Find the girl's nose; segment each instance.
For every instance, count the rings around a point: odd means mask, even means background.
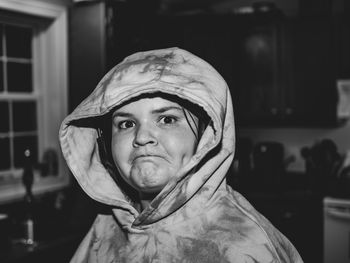
[[[150,127],[149,125],[145,124],[141,124],[136,130],[134,139],[133,144],[134,147],[143,146],[143,145],[152,144],[156,145],[157,143],[157,138],[156,134],[155,127]]]

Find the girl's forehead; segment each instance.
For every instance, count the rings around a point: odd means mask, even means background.
[[[130,101],[130,102],[125,104],[119,108],[117,108],[114,112],[134,111],[135,110],[155,110],[159,108],[167,108],[171,109],[172,108],[176,109],[177,108],[182,109],[182,106],[176,102],[160,97],[154,97],[150,98],[141,98],[137,100]]]

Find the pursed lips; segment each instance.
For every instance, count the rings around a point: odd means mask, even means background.
[[[156,154],[138,154],[133,156],[132,155],[131,162],[132,163],[136,161],[136,160],[141,159],[147,160],[148,159],[152,160],[154,158],[160,158],[166,160],[168,159],[166,158],[162,155]]]

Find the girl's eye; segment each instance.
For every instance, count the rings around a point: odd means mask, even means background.
[[[160,122],[163,124],[172,124],[176,122],[177,120],[177,118],[173,116],[164,116],[160,118]]]
[[[134,125],[135,125],[133,121],[129,120],[123,120],[125,121],[120,121],[118,124],[118,128],[121,129],[126,129],[134,127]]]

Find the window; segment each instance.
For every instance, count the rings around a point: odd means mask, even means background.
[[[35,84],[33,88],[33,76],[32,45],[33,35],[35,28],[26,25],[8,24],[0,20],[0,51],[1,55],[0,60],[0,81],[0,121],[1,125],[0,130],[0,179],[4,180],[6,174],[12,174],[14,170],[23,167],[23,162],[22,157],[24,148],[29,148],[32,154],[33,162],[38,162],[38,110],[39,96],[36,95]]]
[[[65,6],[54,4],[49,4],[44,1],[24,1],[16,0],[6,1],[0,0],[0,7],[0,203],[23,197],[24,189],[21,180],[23,164],[24,151],[30,148],[33,163],[37,164],[43,161],[43,157],[48,150],[56,156],[58,173],[44,176],[36,169],[33,187],[33,193],[40,193],[55,190],[68,185],[68,172],[60,153],[58,138],[59,125],[67,113],[67,15]]]

